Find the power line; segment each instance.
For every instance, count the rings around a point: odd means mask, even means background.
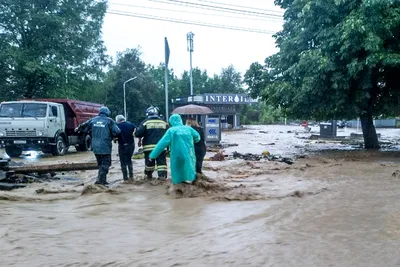
[[[264,13],[260,12],[249,11],[237,9],[221,7],[203,4],[196,3],[177,0],[163,0],[165,1],[158,0],[148,0],[148,1],[161,3],[168,4],[184,6],[197,8],[202,9],[211,9],[217,11],[230,13],[239,14],[245,14],[249,15],[250,14],[254,16],[263,17],[271,17],[282,18],[282,15]]]
[[[193,25],[206,27],[223,29],[240,31],[264,34],[269,34],[271,35],[277,33],[274,31],[270,31],[258,29],[241,27],[229,26],[230,25],[215,24],[207,23],[196,21],[191,21],[171,18],[165,17],[154,16],[136,13],[127,12],[116,10],[108,10],[107,13],[115,15],[119,15],[124,16],[140,18],[154,20],[170,22],[176,23]]]
[[[252,7],[248,7],[239,5],[229,4],[219,2],[204,0],[197,0],[197,1],[209,3],[225,6],[232,7],[244,8],[247,9],[261,11],[268,12],[272,12],[279,13],[277,14],[283,15],[283,12],[275,10],[261,9],[256,8]]]
[[[266,19],[250,17],[242,17],[232,16],[217,14],[213,14],[200,12],[186,11],[182,10],[178,10],[162,8],[143,6],[128,4],[117,3],[109,2],[109,4],[113,5],[131,7],[141,8],[155,10],[166,11],[182,13],[187,13],[200,15],[209,16],[222,17],[240,19],[270,22],[274,20],[278,22],[283,22],[283,20],[282,19],[274,18]],[[244,15],[247,16],[249,15]]]

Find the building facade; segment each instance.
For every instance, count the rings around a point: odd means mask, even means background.
[[[214,113],[207,116],[209,117],[215,117],[220,119],[221,125],[223,129],[228,128],[238,128],[240,125],[240,105],[246,105],[254,103],[257,103],[257,100],[252,99],[246,94],[220,94],[209,93],[205,94],[189,97],[185,97],[172,99],[172,107],[175,108],[181,106],[190,104],[194,104],[209,107]],[[204,120],[206,116],[202,116],[201,122],[204,124]]]
[[[246,94],[223,94],[207,93],[207,94],[171,99],[173,109],[185,105],[192,104],[209,107],[214,113],[207,115],[197,115],[196,117],[204,129],[206,141],[208,143],[219,143],[221,139],[221,131],[224,129],[236,129],[240,127],[240,105],[248,105],[253,103],[257,103],[257,100],[252,99]]]

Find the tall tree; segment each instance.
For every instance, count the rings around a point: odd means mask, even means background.
[[[108,62],[105,53],[105,49],[101,40],[101,29],[106,9],[106,0],[33,0],[29,1],[21,0],[1,0],[0,6],[0,84],[3,95],[7,98],[57,96],[72,97],[86,85],[98,79],[102,72],[102,67]]]
[[[257,62],[251,64],[249,69],[246,72],[244,78],[244,83],[248,85],[249,89],[249,95],[255,98],[259,96],[260,96],[265,87],[267,86],[268,82],[271,78],[267,76],[268,72],[265,66]]]
[[[151,104],[163,109],[164,100],[163,93],[164,92],[158,85],[151,72],[151,67],[146,65],[140,58],[141,54],[138,49],[128,49],[122,53],[118,53],[116,63],[111,66],[106,82],[109,87],[105,103],[115,114],[124,114],[123,83],[131,78],[138,77],[125,85],[126,97],[126,103],[128,119],[134,122],[138,123],[145,118],[145,111]]]
[[[231,65],[226,68],[223,68],[220,75],[219,74],[220,81],[220,85],[218,89],[218,92],[223,93],[244,93],[244,90],[242,84],[242,76],[240,72],[236,71],[236,70],[233,65]]]
[[[315,118],[319,120],[360,117],[363,131],[365,148],[370,149],[380,148],[372,118],[377,115],[392,115],[400,112],[400,80],[395,77],[400,71],[400,2],[395,0],[293,0],[275,0],[276,4],[286,10],[284,17],[285,21],[283,29],[274,36],[280,51],[268,59],[265,68],[266,75],[265,86],[261,94],[264,100],[276,106],[284,106],[288,115],[297,118]],[[257,88],[253,85],[252,91],[257,92]]]
[[[201,70],[198,68],[194,68],[192,72],[193,80],[193,88],[194,94],[215,93],[243,93],[244,91],[242,84],[242,77],[240,73],[236,71],[232,65],[222,69],[220,75],[209,76],[206,70]],[[189,95],[190,91],[190,73],[185,70],[180,79],[179,87],[181,92],[185,95]]]

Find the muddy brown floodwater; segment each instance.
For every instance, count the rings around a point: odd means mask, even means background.
[[[60,180],[38,184],[30,184],[27,188],[6,192],[0,190],[0,252],[2,256],[0,266],[297,266],[400,266],[400,174],[398,144],[400,130],[378,130],[386,144],[384,150],[376,152],[359,151],[356,145],[309,140],[310,133],[306,133],[298,126],[257,126],[243,131],[224,133],[224,142],[240,144],[227,148],[224,152],[257,153],[267,150],[273,154],[295,157],[295,164],[269,161],[247,162],[238,159],[219,162],[205,161],[205,174],[214,180],[205,181],[201,187],[169,188],[167,183],[147,183],[123,184],[116,156],[108,179],[114,183],[106,190],[91,186],[97,173],[93,171],[59,174]],[[21,157],[19,161],[35,163],[89,161],[95,159],[91,153],[71,152],[63,157]],[[134,161],[136,178],[142,178],[143,162],[138,160]],[[178,188],[189,194],[183,196],[174,194]],[[355,129],[340,131],[340,135],[347,135]]]

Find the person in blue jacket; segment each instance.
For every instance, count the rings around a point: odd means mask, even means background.
[[[149,155],[150,160],[156,159],[160,153],[162,153],[166,147],[170,146],[170,164],[172,183],[176,184],[184,182],[187,183],[192,183],[196,178],[196,168],[195,170],[196,158],[194,148],[194,143],[200,142],[200,136],[198,132],[191,127],[183,125],[181,116],[177,114],[172,114],[169,119],[170,127],[163,137]]]
[[[118,126],[121,132],[117,139],[118,139],[118,153],[120,160],[121,169],[123,176],[124,181],[131,180],[133,179],[133,175],[132,156],[135,148],[134,137],[133,135],[136,128],[136,125],[126,120],[123,115],[116,115],[116,121]]]
[[[96,180],[95,184],[107,185],[107,176],[111,162],[112,142],[113,138],[117,137],[121,132],[114,120],[110,118],[111,112],[107,107],[101,107],[99,111],[99,115],[79,125],[74,131],[91,131],[92,135],[92,149],[97,161],[99,167],[97,180]]]

